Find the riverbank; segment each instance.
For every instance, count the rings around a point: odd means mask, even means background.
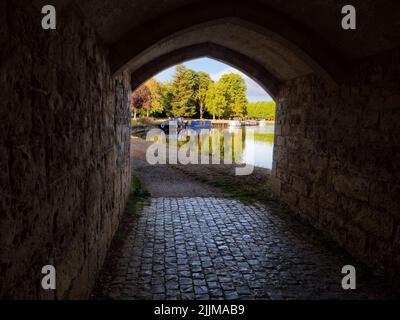
[[[253,173],[247,176],[236,176],[235,171],[236,165],[221,164],[217,165],[193,164],[184,165],[180,164],[174,165],[149,165],[146,160],[146,150],[153,143],[145,141],[142,137],[132,137],[131,157],[132,157],[134,173],[141,179],[152,196],[198,196],[221,195],[231,198],[235,198],[245,201],[252,201],[267,202],[271,200],[270,176],[270,170],[262,168],[254,168]]]
[[[132,119],[132,125],[139,125],[144,124],[153,125],[157,125],[161,123],[162,122],[169,120],[169,118],[155,118],[149,117],[151,118],[142,118]],[[212,124],[228,124],[228,123],[233,120],[225,119],[215,119],[217,120],[209,119],[198,119],[186,118],[186,120],[197,120],[195,121],[202,120],[211,121]],[[276,120],[263,120],[265,123],[270,124],[274,124]]]
[[[169,120],[166,118],[139,118],[141,119],[132,120],[131,127],[131,131],[132,135],[142,137],[140,138],[145,138],[148,131],[155,128],[159,128],[160,123]],[[218,120],[202,119],[204,120],[211,121],[212,126],[217,127],[228,127],[231,120]],[[272,120],[265,120],[264,123],[266,125],[274,125],[276,121]],[[186,119],[189,120],[199,120],[197,119]]]

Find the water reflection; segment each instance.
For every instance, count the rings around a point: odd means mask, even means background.
[[[205,133],[206,137],[210,139],[210,154],[215,152],[219,149],[220,156],[225,159],[225,163],[233,161],[237,163],[242,163],[254,165],[256,167],[272,169],[273,148],[274,138],[274,125],[261,126],[254,126],[227,128],[202,129],[201,132]],[[180,140],[186,142],[186,135],[177,140]],[[196,148],[201,154],[201,148],[204,152],[204,147]],[[195,130],[196,132],[200,132],[200,130]]]
[[[165,141],[169,148],[176,146],[183,155],[190,155],[189,149],[200,155],[206,155],[207,161],[199,163],[209,163],[208,157],[212,156],[212,163],[223,163],[228,164],[237,163],[252,165],[263,168],[272,169],[273,148],[274,138],[274,124],[262,126],[249,126],[228,128],[196,129],[186,129],[179,132],[171,133],[162,139],[158,134],[152,135],[151,141]]]
[[[272,169],[273,148],[274,140],[274,125],[269,125],[264,126],[260,127],[256,126],[243,127],[235,130],[242,130],[242,137],[244,137],[244,144],[241,156],[235,153],[235,157],[239,156],[244,164],[252,164],[257,167]],[[222,128],[217,130],[223,130]],[[249,134],[251,130],[252,134]]]

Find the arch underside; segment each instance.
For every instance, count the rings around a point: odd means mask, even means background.
[[[224,62],[231,65],[245,73],[258,83],[272,96],[276,96],[281,84],[289,80],[309,74],[316,73],[331,83],[339,83],[343,75],[343,63],[340,57],[324,45],[324,43],[286,18],[271,12],[261,17],[256,7],[250,8],[236,4],[229,7],[214,5],[210,14],[210,7],[205,12],[203,7],[195,8],[184,8],[175,12],[173,16],[169,15],[135,29],[130,32],[111,48],[111,65],[114,73],[128,69],[132,76],[132,88],[136,87],[155,74],[175,64],[196,58],[207,56]],[[139,37],[143,28],[151,30],[146,37]],[[157,28],[160,24],[164,28]]]
[[[208,42],[190,46],[175,50],[160,56],[137,69],[131,74],[131,80],[132,90],[134,90],[147,80],[159,72],[169,67],[195,58],[206,57],[212,58],[228,64],[245,73],[260,85],[271,97],[275,98],[279,89],[281,82],[260,65],[249,58],[233,50]]]

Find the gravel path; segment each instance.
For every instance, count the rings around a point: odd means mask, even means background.
[[[168,165],[149,165],[145,157],[147,147],[152,143],[143,141],[142,139],[134,137],[132,141],[131,155],[133,160],[132,163],[132,167],[135,175],[139,177],[145,187],[152,197],[169,197],[218,196],[223,196],[220,190],[192,178]]]

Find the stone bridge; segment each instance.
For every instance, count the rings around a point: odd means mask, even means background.
[[[270,93],[277,103],[274,156],[272,173],[273,191],[277,199],[288,206],[290,211],[327,235],[357,259],[395,279],[400,270],[400,29],[399,20],[400,4],[389,0],[353,0],[352,4],[357,10],[357,30],[343,30],[341,9],[348,1],[273,0],[219,1],[198,0],[44,1],[5,0],[0,2],[0,82],[1,86],[0,133],[0,297],[46,299],[87,298],[92,290],[125,207],[130,185],[130,123],[129,98],[132,90],[159,71],[187,59],[208,56],[232,65],[246,73]],[[57,291],[41,291],[41,267],[50,264],[57,268]],[[57,30],[43,30],[41,7],[51,3],[57,8]]]

